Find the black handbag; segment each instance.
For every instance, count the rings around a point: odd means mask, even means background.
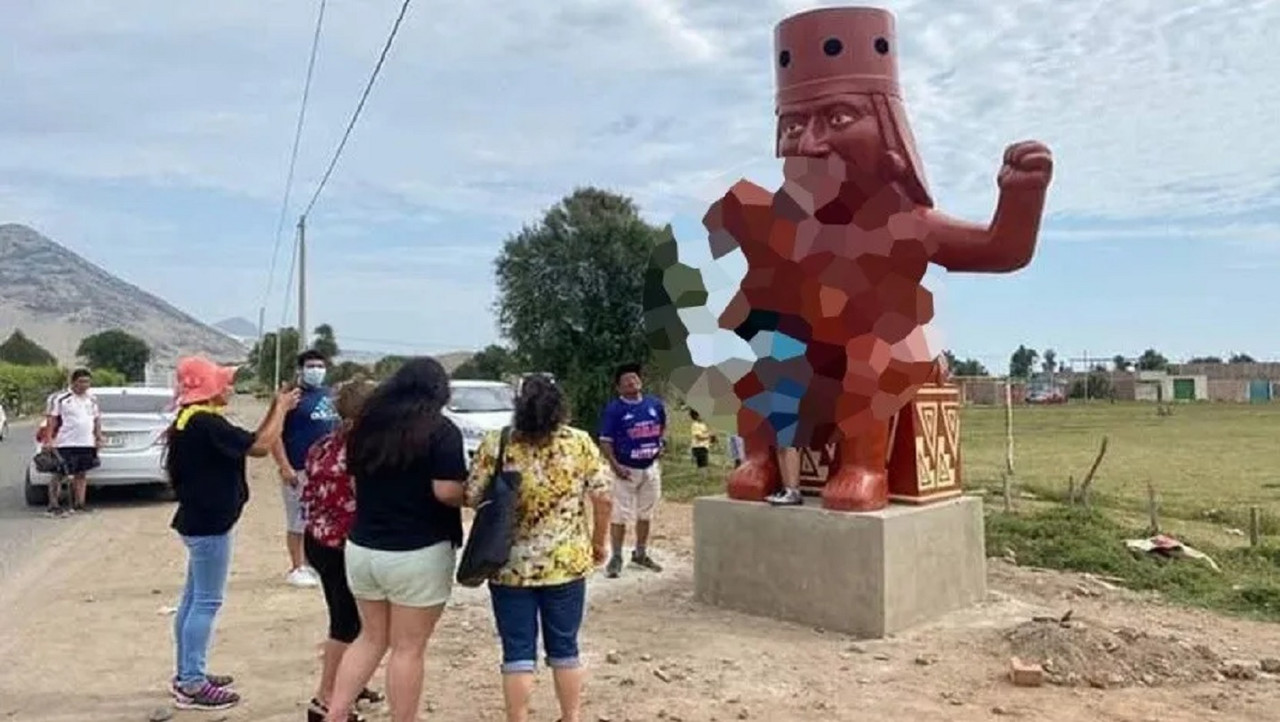
[[[33,462],[37,471],[42,474],[56,474],[60,475],[65,474],[66,466],[63,459],[56,449],[43,449],[33,456]]]
[[[476,508],[475,515],[457,570],[457,583],[467,587],[477,587],[494,578],[508,562],[516,531],[521,473],[504,470],[505,455],[511,431],[508,426],[502,430],[494,472],[483,498]]]

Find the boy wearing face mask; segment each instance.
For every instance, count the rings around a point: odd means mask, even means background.
[[[286,544],[292,567],[285,580],[295,587],[316,587],[320,582],[318,574],[306,564],[303,545],[305,526],[301,502],[301,492],[306,479],[304,470],[308,453],[312,445],[335,429],[339,421],[330,388],[325,384],[328,363],[326,357],[319,351],[310,348],[297,356],[297,379],[301,392],[300,403],[286,416],[281,440],[272,451],[279,469],[286,516]]]

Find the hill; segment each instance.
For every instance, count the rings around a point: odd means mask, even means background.
[[[222,320],[216,323],[212,324],[213,328],[237,339],[249,339],[256,340],[258,333],[258,329],[256,325],[250,321],[242,317],[235,317]]]
[[[111,328],[121,328],[150,344],[154,360],[164,364],[185,353],[203,353],[225,361],[243,361],[247,351],[242,344],[187,314],[163,300],[111,274],[25,225],[0,224],[0,335],[6,336],[16,328],[48,349],[64,363],[72,363],[81,338]]]

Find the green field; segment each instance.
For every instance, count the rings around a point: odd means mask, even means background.
[[[1236,522],[1247,518],[1249,505],[1262,506],[1269,531],[1275,531],[1280,519],[1280,404],[1200,404],[1174,405],[1172,416],[1159,416],[1153,403],[1075,403],[1059,406],[1017,406],[1013,412],[1015,484],[1019,490],[1046,497],[1064,496],[1071,475],[1079,482],[1088,471],[1104,435],[1109,438],[1107,453],[1094,479],[1095,498],[1100,505],[1140,511],[1146,508],[1147,484],[1155,485],[1163,513],[1171,517]],[[962,411],[962,464],[966,488],[999,488],[1005,464],[1005,413],[1003,408],[970,406]],[[705,482],[693,469],[688,450],[688,421],[686,413],[672,410],[672,449],[666,460],[664,480],[670,499],[685,499],[718,491],[727,469],[723,439],[712,456],[720,465]]]

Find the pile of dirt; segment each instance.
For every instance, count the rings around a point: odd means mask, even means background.
[[[1086,685],[1098,688],[1118,688],[1138,685],[1152,687],[1170,683],[1208,681],[1220,678],[1223,660],[1206,645],[1195,645],[1166,636],[1155,636],[1133,628],[1109,628],[1088,620],[1037,619],[1014,627],[1004,634],[1011,655],[1024,661],[1041,664],[1045,673],[1045,680],[1050,684],[1073,687]]]

